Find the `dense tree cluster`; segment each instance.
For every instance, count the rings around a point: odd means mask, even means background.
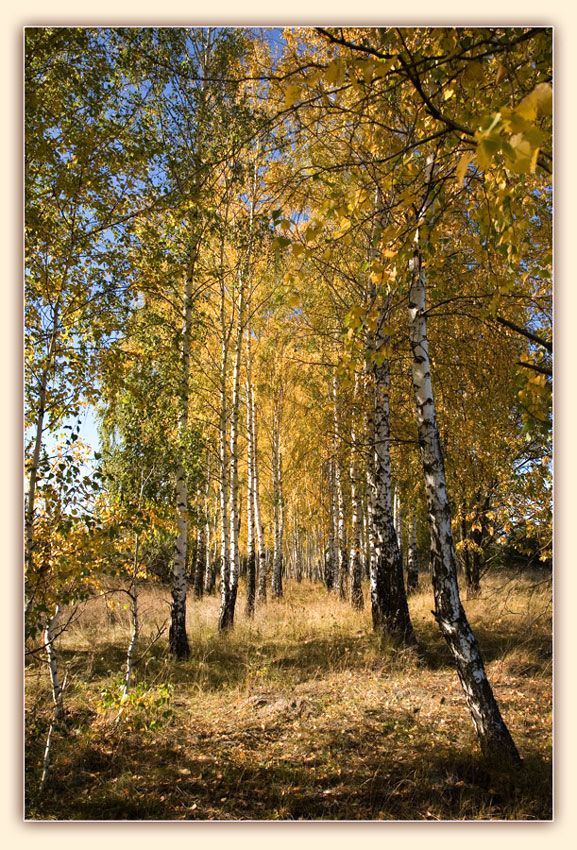
[[[415,640],[406,597],[431,572],[437,622],[450,648],[484,752],[514,761],[519,758],[493,697],[458,591],[478,594],[484,568],[511,556],[548,563],[551,543],[550,499],[552,62],[550,30],[535,28],[310,28],[265,32],[242,29],[27,29],[26,33],[26,625],[31,639],[44,630],[57,707],[62,696],[51,644],[62,608],[101,590],[112,573],[132,599],[133,647],[138,637],[138,580],[158,578],[172,582],[170,647],[175,659],[187,658],[186,594],[221,593],[219,629],[233,628],[240,579],[246,577],[246,617],[270,598],[281,597],[285,578],[318,580],[357,608],[370,604],[374,626],[409,644]],[[97,409],[102,443],[91,461],[75,423],[86,404]],[[133,676],[129,649],[126,689]]]

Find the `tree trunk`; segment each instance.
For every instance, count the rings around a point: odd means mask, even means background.
[[[60,317],[60,298],[58,298],[54,309],[52,331],[44,369],[40,381],[38,416],[36,423],[32,461],[30,467],[24,519],[25,533],[25,564],[27,575],[27,589],[26,608],[30,605],[36,589],[36,585],[34,581],[34,565],[33,554],[35,541],[34,536],[35,502],[39,467],[43,444],[44,425],[46,413],[46,400],[49,378],[56,350]]]
[[[54,647],[54,633],[62,613],[60,605],[56,604],[53,616],[49,619],[44,632],[44,640],[47,653],[54,709],[53,722],[59,721],[63,714],[63,688],[60,682],[57,656]]]
[[[414,592],[418,587],[419,570],[418,561],[418,554],[416,540],[416,514],[414,511],[411,518],[409,531],[408,550],[407,588],[408,593]]]
[[[61,615],[61,606],[56,605],[54,614],[47,623],[44,634],[44,639],[47,652],[54,709],[46,741],[43,759],[43,766],[39,789],[40,794],[44,791],[48,776],[53,736],[55,729],[64,716],[63,701],[63,694],[66,681],[66,675],[64,683],[60,683],[57,659],[54,647],[54,632]]]
[[[275,421],[273,425],[272,457],[273,475],[273,494],[274,508],[273,512],[274,526],[274,546],[271,594],[273,598],[282,598],[283,594],[282,579],[283,566],[282,547],[283,520],[282,499],[282,483],[281,479],[282,461],[280,446],[280,424],[275,416]]]
[[[355,372],[355,379],[353,397],[353,409],[351,413],[351,435],[350,468],[351,503],[352,510],[351,525],[350,571],[350,600],[353,607],[360,610],[364,607],[364,601],[361,580],[362,576],[361,551],[361,502],[359,490],[357,435],[356,430],[356,414],[355,409],[358,391],[358,376]]]
[[[251,386],[250,395],[252,430],[253,474],[254,516],[257,542],[258,558],[258,598],[259,602],[266,602],[267,596],[267,564],[266,551],[260,506],[259,482],[257,448],[257,439],[258,437],[255,406],[253,390]]]
[[[405,591],[401,558],[391,505],[390,421],[389,416],[389,359],[377,357],[374,367],[374,382],[373,443],[374,447],[372,512],[373,534],[375,552],[373,566],[374,576],[371,582],[373,626],[377,630],[384,629],[406,642],[412,642],[414,638]],[[374,344],[377,353],[389,344],[389,337],[382,330],[388,323],[388,305],[384,305],[379,315]]]
[[[432,576],[435,601],[435,616],[452,654],[484,755],[499,762],[520,765],[520,759],[514,743],[501,715],[486,675],[479,647],[468,622],[459,597],[455,551],[451,528],[451,516],[446,486],[443,456],[437,423],[431,379],[426,322],[425,275],[421,255],[417,248],[412,264],[412,274],[409,295],[409,333],[412,356],[412,369],[419,442],[425,481],[431,536]]]
[[[171,623],[169,633],[169,644],[172,655],[179,660],[186,659],[190,653],[186,630],[186,604],[187,588],[186,571],[188,536],[188,494],[184,461],[185,443],[188,425],[190,340],[192,317],[192,293],[193,277],[197,250],[193,247],[185,279],[183,303],[179,408],[178,435],[178,456],[176,476],[177,538],[175,544],[175,552],[173,561]]]
[[[239,546],[238,457],[238,427],[240,403],[240,368],[243,333],[244,311],[244,282],[241,274],[239,279],[238,310],[236,334],[234,353],[232,397],[230,416],[230,434],[229,471],[230,483],[229,498],[230,534],[229,538],[230,548],[229,566],[227,580],[222,589],[222,600],[219,623],[219,630],[230,628],[234,625],[234,617],[238,585],[240,563]]]
[[[221,601],[218,627],[220,631],[230,625],[229,585],[230,567],[229,517],[228,512],[228,462],[227,439],[227,410],[226,387],[227,343],[224,325],[224,291],[221,291],[222,344],[221,371],[219,439],[219,469],[220,491],[220,585]]]
[[[335,485],[337,504],[337,585],[339,598],[344,601],[347,597],[348,558],[345,513],[342,479],[342,469],[340,455],[340,418],[336,375],[333,380],[333,407],[334,429],[333,437]]]
[[[328,463],[329,490],[329,523],[328,544],[325,565],[325,570],[324,579],[328,592],[334,588],[335,574],[337,565],[336,540],[337,512],[334,461],[334,459]]]
[[[206,551],[205,530],[205,525],[202,521],[197,530],[197,542],[194,560],[193,587],[195,599],[201,599],[203,595],[205,576]]]
[[[398,545],[401,564],[403,564],[403,553],[402,530],[402,511],[400,494],[396,488],[394,499],[395,504],[394,515],[394,522]]]
[[[247,355],[246,378],[247,430],[247,556],[246,601],[245,615],[250,618],[254,616],[256,585],[256,564],[255,541],[254,506],[255,499],[254,488],[254,469],[255,465],[254,450],[254,429],[252,420],[251,385],[250,335],[247,331]]]

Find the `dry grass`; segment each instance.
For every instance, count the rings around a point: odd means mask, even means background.
[[[32,658],[27,670],[27,817],[39,819],[351,819],[549,819],[551,815],[551,659],[550,586],[531,577],[510,579],[500,576],[486,581],[482,596],[464,604],[479,639],[496,696],[526,765],[515,777],[490,770],[483,761],[454,669],[430,611],[433,601],[428,587],[409,600],[420,649],[403,649],[372,634],[369,610],[359,613],[309,583],[287,583],[285,600],[261,607],[251,623],[242,616],[244,600],[239,598],[235,631],[220,636],[216,629],[218,600],[213,597],[189,604],[190,661],[176,664],[168,658],[165,635],[150,647],[151,640],[168,615],[169,593],[158,587],[142,591],[141,606],[145,632],[140,640],[139,686],[117,725],[114,721],[129,630],[128,612],[121,607],[110,611],[102,600],[92,600],[59,641],[61,666],[68,665],[67,726],[57,738],[48,788],[40,798],[38,788],[42,750],[50,714],[49,685],[45,666]]]

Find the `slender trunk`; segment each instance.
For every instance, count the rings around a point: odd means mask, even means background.
[[[266,602],[267,596],[267,566],[266,551],[260,506],[259,483],[257,449],[257,429],[256,414],[253,389],[251,385],[250,396],[251,410],[253,462],[253,484],[254,506],[254,516],[257,542],[258,558],[258,600],[261,602]]]
[[[176,473],[177,536],[173,563],[171,621],[169,632],[169,644],[172,655],[179,660],[189,658],[190,651],[186,631],[186,605],[187,587],[186,572],[188,537],[188,495],[184,457],[186,437],[188,426],[190,340],[192,320],[192,290],[196,251],[195,247],[192,251],[185,279],[183,303],[181,351],[178,435],[178,457]]]
[[[478,507],[476,520],[471,528],[470,535],[472,543],[469,564],[469,568],[466,573],[467,593],[467,598],[470,599],[476,598],[480,592],[480,583],[481,569],[483,560],[484,524],[485,516],[490,507],[490,497],[485,498],[484,502],[481,501],[481,494],[479,493],[476,500]]]
[[[299,517],[298,506],[296,507],[293,522],[293,541],[294,563],[294,576],[297,582],[301,583],[303,576],[303,571],[302,552],[299,525]]]
[[[376,552],[375,515],[376,482],[375,471],[375,460],[376,456],[374,430],[374,403],[366,405],[365,422],[365,439],[367,447],[365,454],[366,482],[367,486],[367,530],[368,564],[372,619],[374,629],[381,628],[383,620],[383,612],[382,597],[383,591],[381,578],[377,570]],[[374,400],[374,377],[365,373],[365,387],[367,398]]]
[[[219,613],[219,631],[229,625],[230,610],[229,599],[230,556],[228,485],[229,466],[227,442],[227,376],[228,354],[228,334],[226,325],[225,306],[225,282],[221,280],[220,307],[221,337],[220,411],[219,422],[219,455],[220,521],[220,585],[221,603]],[[223,257],[220,264],[224,263]]]
[[[197,539],[194,563],[193,585],[194,595],[196,599],[201,599],[204,591],[206,551],[205,532],[205,525],[201,520],[197,530]]]
[[[211,534],[210,526],[207,512],[206,538],[210,543],[210,547],[207,541],[206,557],[206,573],[204,593],[210,595],[215,591],[216,578],[218,567],[218,509],[214,513],[212,535]]]
[[[54,310],[52,331],[45,364],[40,381],[39,404],[31,466],[30,467],[24,520],[25,530],[25,564],[28,578],[28,582],[32,582],[32,589],[27,588],[27,607],[34,596],[35,587],[33,577],[34,524],[36,491],[41,453],[42,453],[44,425],[46,410],[46,399],[50,372],[55,355],[57,342],[60,317],[60,300],[58,299]]]
[[[135,546],[133,570],[133,575],[129,593],[131,604],[132,630],[131,639],[127,650],[125,682],[121,702],[124,702],[131,687],[134,674],[134,654],[140,631],[139,619],[138,600],[137,576],[139,556],[139,534],[135,535]]]
[[[355,407],[357,402],[358,386],[358,376],[355,372],[355,379],[353,395],[353,409],[351,413],[351,435],[350,468],[351,506],[352,507],[350,553],[350,600],[353,607],[360,610],[364,607],[364,603],[361,579],[361,572],[362,568],[361,561],[361,505],[358,470],[356,419]]]
[[[60,682],[57,656],[54,647],[54,641],[55,631],[62,613],[60,605],[56,605],[54,615],[49,619],[44,632],[44,640],[47,654],[51,685],[54,708],[54,722],[58,721],[63,716],[63,688]]]
[[[329,488],[329,523],[328,544],[325,571],[325,583],[328,591],[332,590],[334,586],[336,567],[337,562],[336,545],[337,508],[336,497],[334,459],[328,464]]]
[[[280,424],[275,413],[275,421],[273,427],[272,454],[273,480],[273,501],[274,541],[273,566],[271,588],[271,594],[273,598],[282,598],[283,594],[282,578],[283,568],[282,546],[283,526],[282,486],[281,475],[282,462],[280,444]]]
[[[246,609],[246,616],[250,618],[254,616],[256,585],[256,564],[255,541],[254,506],[255,497],[254,490],[254,468],[255,464],[254,453],[254,432],[252,418],[251,389],[251,367],[250,336],[247,330],[247,356],[246,379],[247,431],[247,573],[246,586],[247,590]]]
[[[64,715],[63,702],[63,695],[66,679],[61,685],[59,676],[58,663],[54,647],[54,633],[61,615],[61,606],[56,605],[54,615],[49,619],[44,632],[44,639],[47,652],[53,702],[53,714],[46,741],[43,759],[43,768],[38,792],[43,793],[47,781],[54,731]]]
[[[230,628],[234,625],[234,618],[239,576],[240,563],[239,544],[239,527],[240,523],[239,512],[238,485],[238,428],[240,405],[240,369],[243,334],[244,308],[244,282],[241,274],[239,280],[238,309],[236,337],[234,350],[233,379],[230,424],[230,451],[229,455],[230,479],[230,489],[229,493],[230,505],[230,565],[225,605],[221,609],[219,625],[219,629]]]
[[[389,407],[389,359],[375,361],[374,370],[374,452],[372,513],[375,554],[374,559],[374,577],[371,583],[373,591],[372,608],[374,629],[384,629],[407,642],[412,642],[414,638],[405,591],[401,558],[391,504],[390,420]],[[389,338],[382,330],[388,319],[388,305],[380,311],[375,341],[376,352],[389,344]]]
[[[228,511],[228,488],[227,484],[228,468],[228,457],[226,435],[226,400],[225,387],[221,389],[221,409],[219,442],[220,446],[220,467],[219,471],[220,481],[220,580],[221,605],[219,616],[219,630],[228,624],[221,622],[228,609],[228,596],[230,565],[230,553]]]
[[[401,560],[401,564],[403,564],[402,526],[402,511],[400,493],[395,489],[395,499],[394,522],[399,552],[399,556]]]
[[[487,678],[479,647],[467,619],[459,597],[455,551],[451,528],[451,515],[445,480],[444,462],[437,423],[431,377],[427,338],[426,311],[426,281],[422,258],[418,249],[418,231],[409,294],[409,333],[412,357],[412,369],[419,442],[425,481],[431,537],[432,574],[435,602],[435,616],[444,637],[452,653],[465,696],[484,754],[491,759],[516,765],[520,765],[520,757],[502,717]]]
[[[419,568],[418,563],[418,555],[416,541],[416,512],[412,513],[409,530],[408,551],[407,588],[408,593],[414,592],[418,587]]]
[[[339,439],[340,427],[340,415],[336,375],[333,380],[333,413],[334,427],[333,438],[335,481],[335,486],[337,501],[337,583],[339,598],[344,601],[347,595],[348,558],[344,503]]]
[[[203,513],[204,525],[203,535],[204,543],[203,583],[201,593],[201,595],[205,593],[211,593],[214,580],[211,576],[210,535],[209,500],[211,480],[211,455],[209,451],[207,454],[207,468],[205,485]]]

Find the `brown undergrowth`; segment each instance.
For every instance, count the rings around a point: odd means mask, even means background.
[[[487,578],[481,596],[464,604],[482,648],[493,689],[524,761],[524,769],[511,777],[484,764],[455,671],[431,614],[432,596],[428,587],[410,598],[410,609],[420,646],[406,650],[371,633],[370,611],[356,612],[315,585],[287,582],[285,599],[259,608],[253,622],[245,619],[240,595],[235,630],[219,635],[216,629],[218,601],[215,597],[189,602],[190,661],[175,664],[168,656],[166,634],[153,641],[168,613],[169,593],[161,587],[142,589],[141,612],[145,629],[140,641],[136,685],[118,720],[121,676],[129,633],[128,611],[93,599],[58,641],[59,661],[68,672],[66,724],[55,735],[49,779],[41,796],[38,792],[44,743],[51,713],[47,666],[32,654],[27,668],[26,735],[26,817],[65,820],[290,819],[370,820],[549,819],[551,815],[551,630],[550,585],[539,576],[499,576]]]

